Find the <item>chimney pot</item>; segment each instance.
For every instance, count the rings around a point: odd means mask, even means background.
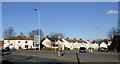
[[[76,38],[73,39],[76,40]]]
[[[69,37],[65,38],[68,39],[69,39]]]
[[[22,35],[23,35],[22,31],[21,34]]]
[[[48,35],[46,35],[46,38],[48,38]]]
[[[79,39],[82,40],[82,38]]]
[[[87,41],[89,41],[88,39]]]

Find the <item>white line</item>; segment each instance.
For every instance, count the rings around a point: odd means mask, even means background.
[[[38,62],[36,61],[30,60],[26,60],[32,62]],[[22,60],[22,58],[18,58],[14,57],[13,58]]]

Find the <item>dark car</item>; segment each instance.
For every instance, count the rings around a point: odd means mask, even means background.
[[[8,47],[5,48],[6,51],[10,51],[10,48]]]
[[[101,52],[108,52],[108,49],[106,48],[99,48],[98,51]]]
[[[86,48],[84,47],[80,47],[79,50],[79,52],[86,52]]]

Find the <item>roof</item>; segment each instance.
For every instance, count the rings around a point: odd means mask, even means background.
[[[82,42],[87,43],[87,42],[83,40]]]
[[[42,42],[47,38],[44,38],[40,41]],[[51,41],[52,41],[49,37],[48,39]]]
[[[65,39],[66,41],[74,43],[79,42],[77,43],[82,43],[82,40],[75,40],[69,39]]]
[[[108,41],[113,41],[113,38],[112,38]]]
[[[65,42],[61,39],[60,40],[61,42]]]
[[[10,37],[3,39],[6,40],[33,40],[35,39],[31,37],[27,37],[23,35],[20,35],[16,37]]]

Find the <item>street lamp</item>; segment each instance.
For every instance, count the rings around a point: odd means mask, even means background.
[[[33,10],[38,11],[38,23],[39,35],[39,41],[40,39],[40,10],[36,9]],[[40,46],[40,40],[39,43],[39,51],[41,47]]]

